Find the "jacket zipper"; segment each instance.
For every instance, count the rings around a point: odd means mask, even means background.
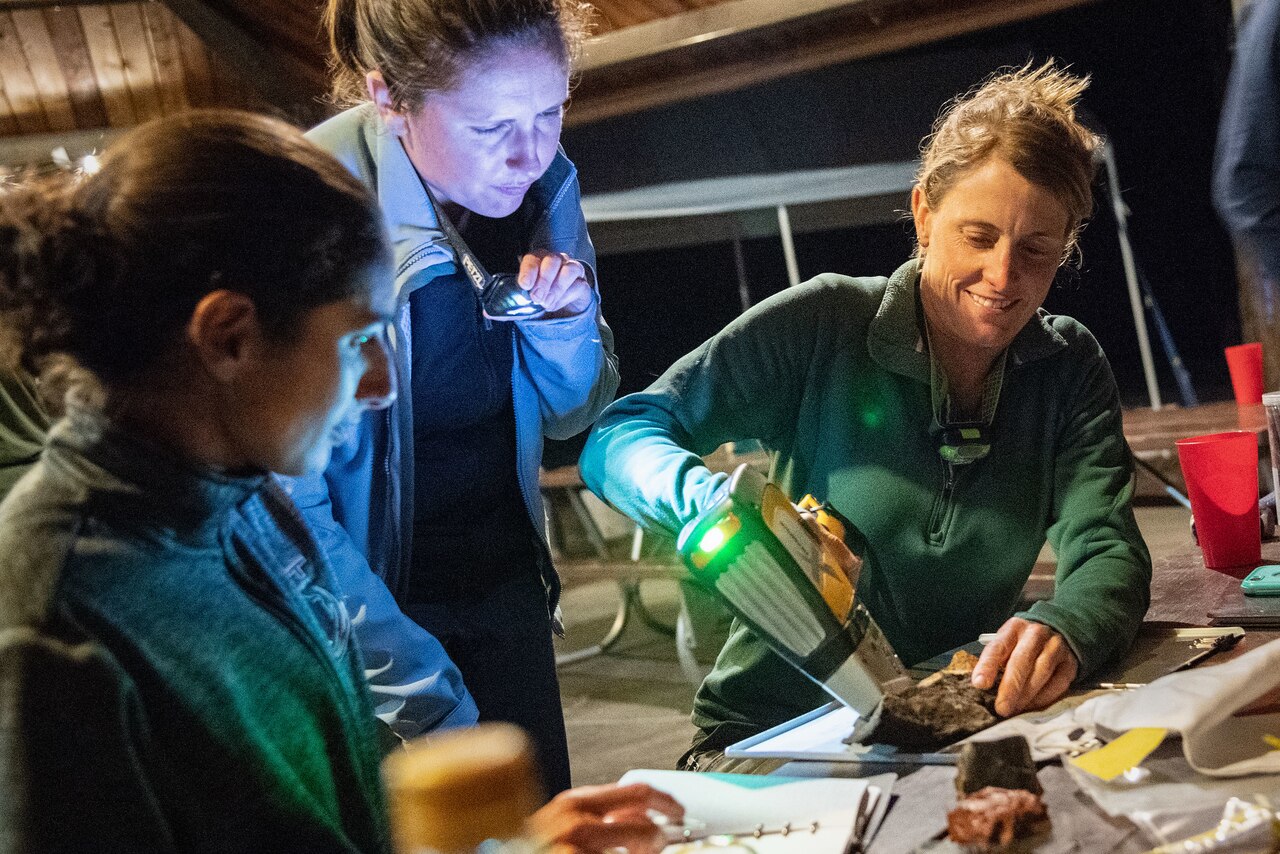
[[[428,242],[420,246],[410,253],[400,265],[397,269],[396,278],[401,278],[411,266],[431,252],[437,244],[434,242]]]
[[[332,657],[313,634],[281,600],[289,600],[289,594],[282,589],[281,583],[268,575],[263,579],[257,578],[245,568],[240,568],[233,564],[232,575],[236,577],[252,598],[277,619],[292,633],[298,638],[314,657],[324,662],[323,664],[336,681],[332,684],[339,684],[344,680]],[[348,711],[353,712],[348,702]],[[263,574],[267,573],[264,567]]]
[[[930,519],[928,538],[931,545],[941,545],[945,540],[947,522],[951,514],[955,488],[958,477],[955,464],[943,460],[943,478],[942,489],[934,506]]]
[[[389,587],[395,598],[399,598],[404,579],[409,570],[404,564],[404,535],[398,530],[395,536],[386,538],[395,550],[395,555],[390,555],[387,562],[388,568],[394,567],[396,574]],[[400,496],[392,484],[392,468],[391,453],[383,453],[384,480],[386,509],[384,516],[391,512],[393,501],[399,503]],[[395,419],[393,411],[397,404],[394,400],[385,411],[385,415],[388,445],[391,443],[392,432],[395,428]],[[396,517],[402,515],[397,508]]]
[[[283,602],[289,600],[290,594],[282,588],[282,583],[271,576],[264,566],[261,570],[264,576],[260,579],[243,567],[233,563],[231,570],[233,577],[237,576],[251,598],[260,603],[262,607],[277,618],[321,664],[332,677],[330,695],[335,697],[335,706],[344,710],[346,732],[342,738],[349,751],[353,745],[359,750],[359,725],[354,723],[362,719],[362,710],[352,702],[356,694],[339,688],[348,681],[340,671],[334,659],[312,632]],[[348,645],[348,654],[354,654],[354,646]],[[359,773],[360,766],[357,762],[355,770]],[[375,781],[367,781],[372,785],[376,785]]]

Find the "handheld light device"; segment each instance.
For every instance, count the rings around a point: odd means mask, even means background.
[[[519,285],[516,275],[507,273],[494,275],[489,273],[462,237],[447,215],[437,203],[424,180],[423,187],[435,213],[442,231],[455,252],[465,275],[478,292],[483,312],[488,317],[495,320],[534,319],[545,314],[545,308],[529,297],[528,292]]]
[[[722,497],[682,529],[676,548],[698,584],[714,593],[782,658],[834,697],[860,714],[853,733],[855,739],[875,725],[884,696],[899,692],[914,683],[833,557],[826,553],[822,539],[807,525],[783,492],[745,463],[735,470]]]

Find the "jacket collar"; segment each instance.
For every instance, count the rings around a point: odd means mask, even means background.
[[[930,363],[923,336],[922,313],[918,297],[920,270],[920,259],[912,259],[897,269],[889,279],[880,307],[871,322],[868,333],[868,349],[873,359],[886,369],[928,385],[930,381]],[[1015,369],[1024,364],[1054,355],[1067,347],[1067,342],[1052,326],[1052,316],[1041,307],[1017,335],[1008,347],[1008,369]]]
[[[396,267],[397,287],[403,289],[406,283],[414,280],[414,273],[430,267],[445,264],[454,269],[453,254],[431,207],[421,180],[403,147],[400,138],[388,131],[374,109],[370,106],[363,129],[374,157],[375,169],[374,179],[376,195],[390,235]],[[399,293],[401,299],[408,298],[408,291]]]
[[[217,542],[219,531],[231,512],[261,491],[268,475],[228,476],[182,457],[170,448],[127,431],[93,410],[74,408],[51,431],[45,454],[46,464],[66,473],[96,498],[106,498],[109,503],[103,505],[93,502],[97,511],[109,508],[111,519],[166,532],[176,540],[192,545],[209,546]]]

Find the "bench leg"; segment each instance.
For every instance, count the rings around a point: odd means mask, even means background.
[[[618,582],[620,599],[613,623],[599,643],[582,649],[557,655],[555,662],[557,667],[589,659],[606,652],[617,643],[628,625],[634,601],[638,599],[638,583],[628,580]]]
[[[697,647],[697,641],[693,629],[692,621],[685,596],[681,590],[680,595],[680,608],[675,627],[675,644],[678,661],[685,678],[695,686],[700,686],[705,676],[705,672],[697,660],[694,651]]]
[[[674,626],[668,625],[657,619],[643,602],[640,590],[640,581],[634,581],[634,603],[635,612],[644,625],[657,633],[670,637],[676,636],[678,629],[678,624]],[[683,598],[681,594],[681,606],[683,609]]]

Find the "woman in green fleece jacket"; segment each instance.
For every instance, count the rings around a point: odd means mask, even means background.
[[[646,391],[618,400],[601,417],[582,456],[583,477],[593,490],[645,525],[675,532],[709,505],[726,478],[706,469],[698,457],[729,441],[757,438],[774,452],[773,477],[795,500],[807,493],[830,502],[866,536],[859,593],[903,660],[909,665],[997,630],[973,677],[979,688],[999,683],[997,710],[1004,715],[1048,704],[1128,648],[1149,602],[1150,558],[1132,515],[1132,461],[1121,431],[1119,399],[1113,376],[1096,340],[1078,322],[1040,309],[1091,208],[1092,153],[1100,141],[1074,118],[1074,103],[1088,83],[1047,65],[997,76],[949,107],[926,144],[911,201],[919,252],[887,279],[826,274],[761,303],[675,365]],[[695,700],[696,757],[820,705],[827,697],[738,624]],[[1046,537],[1058,556],[1056,595],[1014,615],[1016,602]],[[981,427],[983,439],[965,446],[954,428],[961,424]]]

